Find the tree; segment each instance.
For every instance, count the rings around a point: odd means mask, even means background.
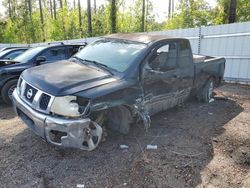
[[[81,37],[83,36],[82,24],[82,20],[81,9],[81,5],[80,0],[78,0],[78,13],[79,21],[79,25],[80,29]]]
[[[11,0],[8,0],[8,6],[9,18],[12,18],[12,13],[11,4]]]
[[[53,4],[54,14],[54,18],[56,21],[57,17],[56,6],[56,2],[57,1],[53,0]]]
[[[248,0],[217,0],[217,5],[214,10],[213,13],[213,15],[215,15],[213,19],[214,24],[224,24],[228,23],[239,22],[250,21],[250,1]]]
[[[53,18],[53,9],[52,0],[49,0],[50,12],[52,20]]]
[[[171,0],[167,0],[169,1],[168,8],[168,19],[172,18],[171,17]]]
[[[117,14],[116,0],[111,0],[110,16],[111,26],[111,31],[112,33],[116,33],[116,12]]]
[[[32,15],[32,5],[31,0],[26,0],[28,1],[28,6],[30,18]]]
[[[172,20],[168,20],[167,24],[167,28],[171,29],[180,28],[184,28],[193,27],[211,24],[211,16],[210,11],[211,13],[212,9],[208,4],[208,3],[203,0],[181,0],[179,5],[177,8],[177,12],[174,16]]]
[[[96,6],[95,4],[99,1],[93,0],[93,12],[91,8],[91,0],[87,0],[87,9],[82,8],[81,0],[74,0],[72,6],[67,6],[67,0],[3,0],[3,5],[7,11],[5,17],[0,17],[0,41],[10,43],[18,42],[31,43],[45,41],[61,40],[85,37],[90,36],[98,36],[118,32],[132,32],[151,31],[167,29],[172,29],[194,27],[205,25],[228,23],[235,21],[237,22],[250,21],[250,0],[237,0],[237,7],[234,3],[236,0],[217,0],[218,3],[214,9],[208,5],[207,0],[179,0],[180,4],[173,13],[174,0],[165,1],[166,10],[171,14],[167,15],[165,22],[161,23],[157,20],[153,10],[153,0],[134,0],[133,4],[129,3],[125,0],[108,0],[106,5]],[[83,32],[85,28],[87,32]]]
[[[45,41],[44,30],[44,22],[43,11],[42,4],[42,0],[39,0],[39,5],[40,17],[42,29],[42,33],[43,37],[42,40]]]
[[[142,0],[142,10],[141,23],[141,32],[144,32],[145,26],[145,0]]]
[[[91,12],[91,4],[90,0],[87,0],[87,11],[88,17],[87,15],[88,19],[88,32],[89,36],[92,36],[92,27]]]
[[[236,0],[230,0],[229,13],[228,19],[228,23],[232,23],[236,22]]]
[[[236,21],[239,22],[243,22],[250,21],[250,1],[248,0],[238,0],[237,3],[236,16],[237,14]]]

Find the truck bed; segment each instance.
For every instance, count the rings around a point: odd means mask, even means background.
[[[193,60],[195,68],[195,87],[197,88],[201,87],[201,84],[204,84],[208,78],[212,76],[215,80],[217,84],[223,79],[223,77],[225,66],[225,58],[221,57],[204,56],[200,55],[194,55],[193,58]]]

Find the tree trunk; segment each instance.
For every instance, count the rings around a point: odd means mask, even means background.
[[[78,12],[79,16],[78,14],[79,18],[79,22],[80,32],[81,38],[83,36],[82,23],[81,9],[81,5],[80,0],[78,0]]]
[[[172,15],[171,16],[173,20],[174,10],[174,0],[172,0],[172,10],[171,11]]]
[[[11,5],[11,0],[8,0],[8,7],[9,17],[12,18],[12,14]]]
[[[111,9],[110,13],[111,25],[111,31],[112,33],[116,33],[116,0],[111,0]]]
[[[142,11],[141,24],[141,32],[144,32],[145,26],[145,0],[142,0]]]
[[[145,18],[145,22],[144,20],[145,24],[145,29],[143,30],[147,32],[148,30],[148,22],[147,18],[149,6],[149,0],[146,1],[146,5]]]
[[[28,0],[28,6],[30,18],[32,15],[32,5],[31,0]]]
[[[168,19],[172,18],[171,17],[171,0],[169,0],[168,11]]]
[[[39,5],[40,15],[41,25],[42,29],[41,27],[42,31],[42,40],[45,41],[45,37],[44,33],[45,35],[44,30],[44,20],[43,15],[42,4],[42,0],[39,0]]]
[[[12,17],[15,17],[16,15],[16,8],[17,4],[16,0],[12,0],[11,3],[12,7],[11,5],[12,9]]]
[[[52,0],[49,1],[50,7],[50,11],[51,17],[53,20],[53,9]]]
[[[62,0],[59,0],[60,4],[60,8],[62,9],[63,8],[63,4]]]
[[[92,27],[91,12],[91,1],[89,0],[87,0],[87,8],[88,22],[88,35],[91,36],[92,34]]]
[[[56,2],[57,1],[53,0],[53,3],[54,7],[53,5],[54,13],[54,18],[56,21],[57,17],[56,6]]]
[[[229,23],[233,23],[236,22],[236,8],[237,4],[236,0],[230,0],[229,12],[228,21]]]

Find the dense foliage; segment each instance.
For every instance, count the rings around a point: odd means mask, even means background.
[[[194,27],[205,25],[211,25],[227,23],[233,7],[229,5],[236,0],[217,0],[217,5],[212,9],[205,0],[179,0],[177,8],[171,15],[169,14],[165,21],[161,22],[158,21],[152,11],[157,0],[135,0],[131,6],[124,0],[106,0],[105,5],[100,6],[96,6],[96,0],[83,0],[4,0],[3,5],[6,10],[6,14],[0,17],[0,43],[16,43],[14,42],[30,43],[46,41],[61,40],[103,35],[114,32],[137,32],[170,29]],[[241,22],[250,20],[250,0],[237,0],[236,9],[236,21]],[[166,11],[170,7],[169,0],[166,0]],[[87,9],[83,8],[83,3],[88,3]],[[94,2],[94,6],[90,7],[90,3]]]

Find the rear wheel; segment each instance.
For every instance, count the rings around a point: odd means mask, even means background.
[[[213,97],[213,95],[214,87],[215,83],[213,78],[209,78],[206,83],[204,87],[203,88],[201,95],[201,98],[202,102],[206,102],[206,103],[210,101],[210,99],[214,98]]]
[[[12,96],[13,92],[17,85],[18,80],[16,79],[12,80],[11,80],[6,83],[3,87],[1,91],[1,95],[4,102],[7,104],[11,105],[12,103]]]

